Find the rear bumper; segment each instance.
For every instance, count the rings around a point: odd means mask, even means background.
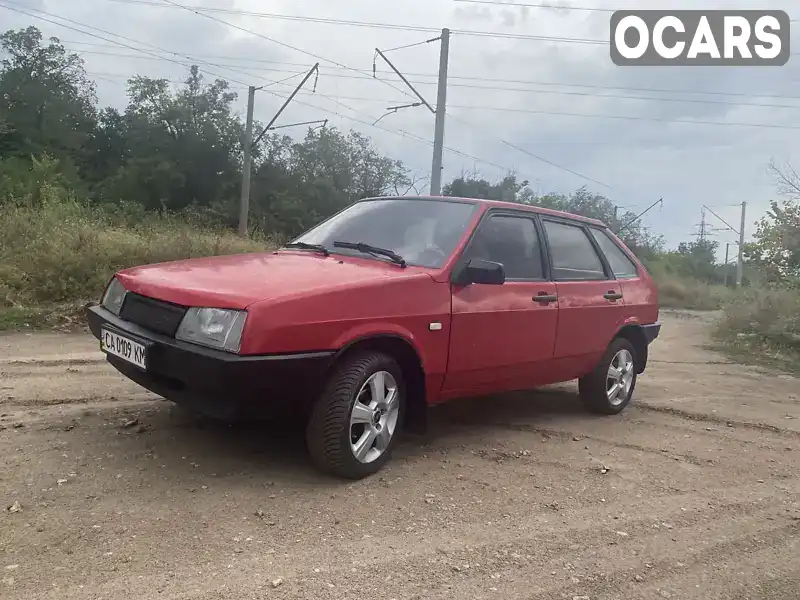
[[[659,336],[661,325],[658,321],[656,323],[644,325],[642,327],[644,333],[648,344],[652,342]]]
[[[310,399],[316,396],[333,361],[334,351],[326,351],[278,355],[242,356],[206,348],[152,332],[121,319],[100,306],[93,306],[87,309],[88,322],[93,335],[99,339],[101,328],[105,328],[144,344],[147,348],[147,371],[114,356],[107,355],[108,362],[124,375],[143,387],[176,403],[188,405],[198,411],[219,418],[235,418],[267,409],[292,412],[305,409]]]

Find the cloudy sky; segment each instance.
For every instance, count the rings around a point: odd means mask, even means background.
[[[696,233],[703,203],[738,229],[740,202],[748,201],[748,230],[775,196],[773,181],[766,168],[770,160],[800,162],[797,142],[800,126],[800,57],[794,56],[784,67],[616,67],[610,60],[608,43],[611,10],[634,7],[637,3],[600,0],[517,0],[529,7],[459,0],[0,0],[0,30],[33,24],[83,56],[88,72],[96,78],[100,104],[125,108],[125,80],[135,73],[181,81],[190,63],[199,63],[209,80],[222,75],[240,95],[237,109],[244,115],[247,85],[266,86],[256,97],[255,118],[267,121],[300,78],[274,84],[321,62],[316,94],[308,86],[277,124],[327,118],[340,129],[356,129],[371,136],[385,153],[402,160],[421,178],[430,173],[433,117],[424,107],[401,110],[372,125],[389,107],[413,102],[400,80],[378,63],[379,81],[372,78],[374,48],[388,49],[429,40],[444,26],[451,29],[444,180],[473,170],[494,181],[512,169],[538,192],[569,192],[583,185],[609,197],[626,210],[640,211],[662,196],[665,203],[644,217],[648,227],[674,245]],[[387,53],[429,102],[435,105],[439,42],[431,42]],[[723,8],[781,8],[800,20],[799,1],[749,1],[660,1],[659,7]],[[722,245],[738,238],[731,230],[715,232]],[[726,227],[711,214],[707,215],[712,227]],[[3,4],[32,13],[27,15],[1,8]],[[302,135],[303,127],[283,131]]]

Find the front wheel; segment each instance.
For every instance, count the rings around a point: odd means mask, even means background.
[[[579,390],[580,396],[586,407],[591,411],[599,414],[614,415],[620,413],[630,401],[634,390],[637,378],[636,357],[636,352],[632,343],[625,338],[617,338],[609,346],[600,362],[592,372],[579,380]]]
[[[380,352],[369,352],[348,357],[333,373],[313,409],[307,427],[306,436],[311,459],[317,467],[326,472],[349,479],[359,479],[377,472],[389,459],[399,433],[405,409],[405,384],[400,367],[392,357]]]

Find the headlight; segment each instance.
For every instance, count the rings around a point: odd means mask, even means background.
[[[104,308],[108,310],[117,316],[119,316],[127,291],[115,276],[111,281],[107,287],[102,299],[101,304]]]
[[[176,339],[236,353],[239,351],[242,333],[247,313],[243,311],[230,310],[214,308],[189,308],[182,321],[176,334]]]

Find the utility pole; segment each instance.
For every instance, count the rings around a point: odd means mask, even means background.
[[[248,237],[248,224],[252,157],[252,150],[269,130],[274,129],[274,123],[314,72],[317,77],[314,83],[315,92],[319,73],[319,63],[316,63],[309,71],[255,140],[253,140],[253,119],[255,92],[262,87],[248,86],[248,101],[244,147],[243,167],[238,232],[241,237]]]
[[[744,243],[745,229],[746,207],[747,202],[742,202],[741,207],[741,218],[739,234],[739,243],[736,276],[736,286],[741,288],[743,276],[743,261]]]
[[[730,243],[726,243],[725,257],[724,266],[724,284],[727,288],[728,283],[729,263],[729,251]]]
[[[445,124],[449,49],[449,29],[443,27],[441,37],[437,100],[435,118],[434,145],[432,164],[430,192],[431,196],[439,196],[441,192],[441,184],[443,164],[443,151]]]
[[[254,104],[256,88],[253,86],[249,86],[248,91],[248,100],[244,146],[243,169],[240,202],[240,208],[238,230],[239,235],[246,238],[248,234],[248,222],[251,172],[252,154],[253,143],[252,140]]]
[[[448,63],[449,57],[449,42],[450,30],[444,27],[440,37],[434,38],[417,43],[399,47],[384,51],[376,47],[373,62],[373,76],[376,77],[376,59],[379,55],[420,101],[410,104],[388,107],[388,112],[373,123],[373,125],[388,115],[396,113],[400,109],[417,107],[423,105],[435,115],[435,122],[430,191],[430,196],[439,196],[441,192],[441,183],[443,163],[444,133],[445,125]],[[441,40],[439,66],[437,100],[436,110],[430,104],[387,57],[386,52],[434,42]]]

